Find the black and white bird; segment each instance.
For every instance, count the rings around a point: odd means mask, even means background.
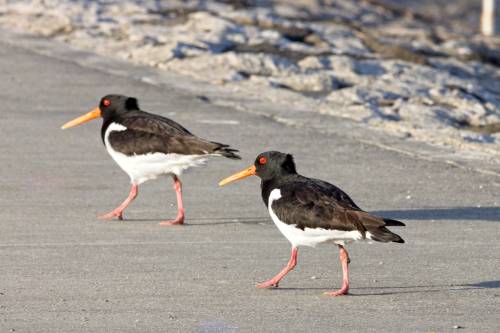
[[[161,175],[171,176],[174,181],[174,187],[177,197],[178,212],[175,220],[161,222],[160,224],[165,226],[183,224],[185,216],[182,197],[182,185],[179,178],[183,171],[191,167],[203,165],[208,156],[222,156],[232,159],[240,159],[235,150],[227,145],[202,139],[194,135],[178,123],[170,119],[140,110],[137,99],[121,95],[107,95],[101,99],[98,107],[86,114],[63,125],[62,129],[73,127],[99,117],[103,118],[101,136],[107,151],[119,166],[129,175],[131,182],[131,190],[126,200],[110,213],[100,216],[101,219],[123,218],[123,210],[136,198],[138,191],[138,186],[148,180],[156,178]]]
[[[338,245],[343,272],[343,283],[341,289],[326,294],[333,296],[344,295],[348,293],[349,287],[348,266],[350,259],[344,245],[356,241],[369,240],[379,242],[388,242],[405,243],[402,238],[389,230],[386,226],[404,226],[403,222],[374,216],[360,209],[347,194],[337,187],[324,181],[305,177],[297,173],[292,155],[274,151],[270,151],[259,154],[252,166],[221,181],[220,186],[252,175],[256,175],[261,178],[261,184],[262,198],[274,223],[281,232],[290,242],[292,246],[291,257],[286,267],[272,279],[257,285],[258,288],[276,287],[282,278],[295,267],[297,260],[297,247],[302,246],[314,247],[322,243],[332,243]]]

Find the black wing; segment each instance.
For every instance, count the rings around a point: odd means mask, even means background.
[[[312,179],[304,177],[306,183],[311,181],[314,182],[314,185],[319,188],[317,189],[326,195],[334,198],[340,203],[356,210],[361,210],[349,196],[342,190],[336,186],[330,183],[317,179]]]
[[[273,202],[271,208],[281,221],[287,224],[294,225],[298,228],[304,230],[304,228],[318,228],[339,230],[346,231],[359,231],[365,237],[367,231],[371,232],[373,240],[384,241],[402,241],[402,239],[385,228],[386,224],[383,218],[374,216],[344,201],[337,199],[338,191],[326,191],[329,187],[324,184],[332,185],[325,182],[318,182],[309,178],[309,182],[291,182],[280,186],[281,198]]]
[[[173,153],[187,155],[195,155],[218,154],[230,158],[237,159],[241,157],[234,153],[238,151],[224,144],[208,141],[195,136],[182,126],[174,121],[167,118],[152,114],[142,112],[136,116],[132,113],[120,119],[120,123],[128,129],[121,131],[115,131],[111,132],[108,139],[113,149],[127,155],[154,153],[157,152],[168,154]]]
[[[128,113],[120,118],[120,123],[130,129],[160,135],[164,135],[181,134],[190,136],[194,135],[181,125],[178,123],[168,118],[162,116],[141,111],[133,111]]]

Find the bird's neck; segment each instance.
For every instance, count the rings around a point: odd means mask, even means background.
[[[261,183],[261,195],[265,205],[267,207],[270,194],[273,189],[276,188],[274,179],[270,179],[266,180],[262,180]]]
[[[105,135],[106,131],[109,126],[113,121],[113,118],[109,118],[107,119],[103,119],[103,121],[101,129],[101,138],[103,143],[105,143]]]
[[[301,176],[297,174],[288,174],[284,175],[280,175],[279,177],[275,177],[268,179],[262,180],[261,183],[261,192],[262,198],[266,206],[268,205],[269,197],[271,193],[274,189],[279,188],[283,185]]]

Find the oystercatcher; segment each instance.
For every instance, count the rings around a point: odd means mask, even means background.
[[[347,194],[337,187],[324,181],[305,177],[297,173],[292,155],[274,151],[270,151],[259,154],[252,166],[221,181],[220,186],[252,175],[256,175],[261,178],[261,190],[262,198],[274,223],[292,245],[291,257],[286,267],[272,279],[257,285],[258,288],[277,287],[281,279],[294,268],[297,262],[297,246],[307,246],[314,247],[318,244],[327,242],[338,245],[343,272],[343,284],[340,290],[325,293],[332,296],[346,295],[349,289],[348,266],[350,259],[344,246],[348,243],[361,240],[370,240],[380,242],[388,242],[405,243],[402,238],[385,227],[390,226],[404,226],[403,222],[374,216],[360,209]]]
[[[108,152],[115,161],[130,177],[132,186],[129,195],[125,201],[110,213],[100,216],[101,219],[110,219],[116,217],[123,220],[123,210],[136,198],[138,191],[138,186],[148,180],[156,178],[161,175],[170,175],[174,181],[174,187],[177,197],[178,212],[175,220],[161,222],[160,224],[165,226],[183,224],[185,216],[182,197],[182,186],[179,177],[183,171],[189,168],[203,164],[208,156],[215,155],[222,156],[232,159],[240,159],[235,150],[227,145],[202,139],[194,135],[181,125],[170,119],[140,110],[137,99],[121,95],[107,95],[101,99],[98,107],[86,114],[64,124],[61,129],[73,127],[99,117],[103,118],[101,133],[102,140]]]

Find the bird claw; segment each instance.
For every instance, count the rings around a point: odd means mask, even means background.
[[[333,296],[339,296],[348,295],[348,289],[346,289],[342,288],[342,289],[336,291],[328,292],[324,292],[324,295]]]
[[[169,220],[160,222],[159,225],[162,226],[171,226],[180,225],[184,224],[184,218],[179,219],[178,217],[177,219],[173,220]]]
[[[277,288],[278,288],[278,282],[274,282],[273,280],[270,280],[265,282],[257,284],[257,286],[256,287],[261,289],[266,288],[272,287]]]
[[[121,212],[112,211],[112,212],[102,215],[98,216],[98,219],[103,220],[110,220],[116,217],[120,220],[123,220],[123,213]]]

